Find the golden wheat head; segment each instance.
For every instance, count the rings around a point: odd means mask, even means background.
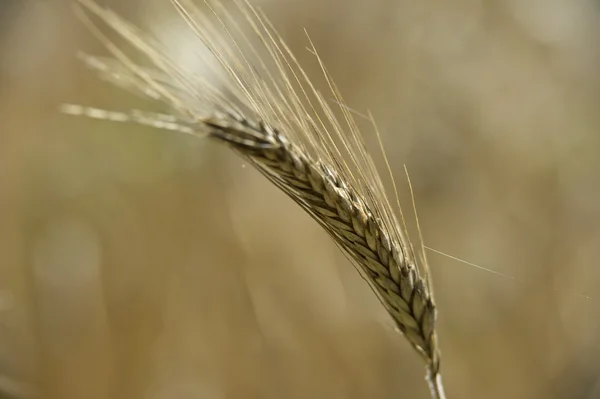
[[[100,7],[90,0],[78,0],[77,12],[90,29],[105,45],[112,54],[112,59],[81,54],[83,61],[108,81],[169,106],[172,113],[162,115],[133,111],[128,113],[112,112],[72,105],[64,106],[62,112],[121,122],[133,122],[209,138],[227,145],[248,161],[307,212],[349,257],[371,286],[398,328],[426,362],[431,391],[434,398],[444,398],[440,374],[440,357],[435,330],[436,312],[425,257],[416,255],[402,224],[398,223],[385,193],[381,179],[365,146],[353,117],[313,47],[313,50],[337,106],[333,109],[325,98],[312,84],[292,53],[265,17],[257,10],[242,0],[235,0],[235,11],[241,11],[243,25],[218,0],[205,1],[201,9],[189,0],[170,0],[213,57],[207,64],[221,79],[215,82],[186,70],[169,56],[162,46],[109,10]],[[150,67],[141,67],[105,35],[99,22],[112,29],[149,60]]]

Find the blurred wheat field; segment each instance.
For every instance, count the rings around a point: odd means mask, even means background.
[[[0,354],[0,397],[87,398],[428,398],[420,361],[394,330],[372,293],[316,223],[238,158],[213,143],[138,127],[67,118],[56,111],[61,102],[77,102],[114,109],[148,108],[145,102],[102,83],[75,58],[78,50],[102,54],[102,48],[75,18],[68,2],[8,1],[0,3]],[[359,111],[373,110],[406,210],[411,205],[402,165],[409,166],[426,245],[515,277],[503,278],[430,253],[437,300],[446,389],[449,398],[600,398],[599,282],[600,234],[600,115],[597,111],[600,100],[600,7],[593,1],[420,1],[260,0],[252,3],[263,8],[310,74],[319,78],[319,68],[306,48],[305,27],[350,106]],[[182,61],[193,66],[202,50],[166,1],[112,1],[102,2],[153,31],[181,53]]]

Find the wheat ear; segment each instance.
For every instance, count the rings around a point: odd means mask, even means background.
[[[204,3],[209,12],[201,10],[188,0],[170,0],[181,15],[213,55],[216,68],[225,78],[217,85],[184,69],[170,58],[162,47],[109,10],[100,7],[91,0],[77,0],[84,9],[77,9],[81,18],[114,56],[114,60],[84,55],[84,61],[109,81],[148,98],[161,101],[171,107],[173,115],[154,115],[137,111],[126,113],[111,112],[72,105],[62,107],[66,113],[122,122],[128,121],[210,138],[227,145],[244,158],[306,211],[326,231],[360,271],[407,340],[425,360],[431,394],[434,399],[444,399],[440,370],[440,356],[435,329],[436,311],[425,257],[417,257],[403,226],[396,219],[380,178],[349,109],[342,105],[336,113],[315,88],[291,52],[262,14],[243,0],[234,1],[246,22],[263,47],[257,49],[237,22],[218,0]],[[90,18],[90,14],[97,17],[150,59],[153,69],[140,67],[106,36]],[[337,104],[343,104],[343,100],[313,47],[313,50]]]
[[[407,339],[425,358],[428,363],[429,379],[433,381],[439,378],[439,354],[434,328],[436,316],[436,308],[424,280],[418,276],[415,266],[398,242],[390,240],[391,234],[366,205],[353,187],[345,183],[335,171],[322,162],[312,159],[287,140],[283,134],[261,122],[255,122],[230,116],[216,118],[205,121],[210,136],[226,143],[247,159],[271,181],[296,202],[322,226],[342,249],[351,256],[373,284],[385,307]]]

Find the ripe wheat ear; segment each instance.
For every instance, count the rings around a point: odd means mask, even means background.
[[[205,10],[201,10],[188,0],[170,0],[214,58],[206,65],[222,76],[217,85],[202,77],[184,70],[154,41],[111,11],[100,7],[90,0],[78,0],[77,11],[82,19],[113,55],[113,59],[81,55],[87,65],[96,70],[106,79],[124,88],[170,106],[172,115],[158,115],[135,111],[128,113],[112,112],[72,105],[64,106],[62,112],[121,122],[133,122],[210,138],[227,145],[249,162],[307,212],[348,256],[372,288],[398,328],[427,363],[427,378],[433,399],[444,399],[440,370],[440,356],[435,329],[436,311],[425,257],[416,255],[403,226],[397,221],[378,174],[351,113],[342,105],[334,111],[312,84],[294,56],[265,17],[257,10],[242,0],[233,1],[256,41],[250,40],[236,18],[217,0],[204,3]],[[107,37],[92,18],[102,21],[151,61],[152,69],[139,66]],[[318,56],[314,51],[336,103],[345,103]]]

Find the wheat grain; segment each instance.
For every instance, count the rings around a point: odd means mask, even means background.
[[[435,330],[436,312],[425,257],[417,258],[403,226],[397,221],[378,174],[351,113],[343,105],[335,112],[309,79],[291,52],[265,17],[247,3],[237,2],[238,9],[262,46],[257,49],[231,14],[219,2],[205,3],[210,12],[204,12],[186,0],[172,0],[175,7],[214,56],[212,67],[226,76],[218,86],[188,71],[173,61],[161,46],[109,10],[101,8],[90,0],[77,0],[89,13],[80,12],[81,18],[114,55],[114,61],[82,54],[85,63],[109,81],[151,99],[162,101],[172,107],[173,115],[155,115],[141,112],[117,113],[71,105],[63,107],[63,112],[120,122],[129,121],[206,137],[226,144],[247,160],[318,222],[361,272],[408,341],[426,361],[431,392],[434,398],[444,398],[440,374],[440,357]],[[90,18],[90,13],[105,23],[151,60],[154,69],[140,67],[119,47],[112,42]],[[313,48],[337,104],[343,104],[343,100]]]

